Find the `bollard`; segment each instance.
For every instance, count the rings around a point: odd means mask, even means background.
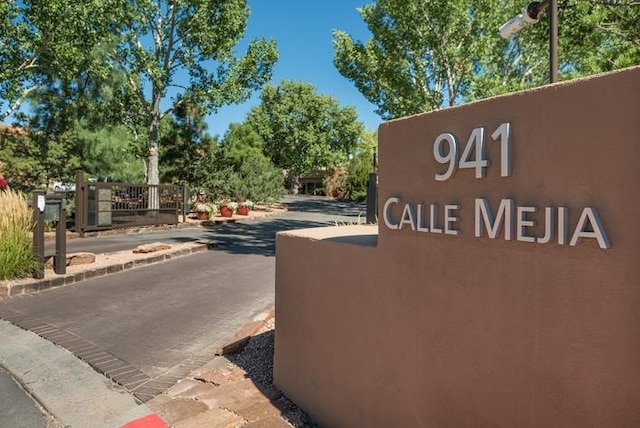
[[[377,219],[377,173],[374,172],[369,174],[368,184],[367,188],[366,205],[366,222],[369,224],[376,223]]]

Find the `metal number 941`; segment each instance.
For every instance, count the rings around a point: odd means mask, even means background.
[[[489,161],[486,157],[485,136],[485,127],[479,127],[473,129],[461,155],[459,153],[459,145],[455,136],[450,133],[442,133],[435,139],[433,147],[433,152],[435,160],[441,164],[447,165],[447,169],[443,172],[435,174],[435,181],[445,181],[451,178],[458,169],[475,169],[475,178],[484,178],[486,175],[486,169],[489,165]],[[511,175],[511,158],[510,127],[510,123],[502,123],[491,135],[492,140],[500,143],[501,151],[500,164],[502,177],[507,177]]]

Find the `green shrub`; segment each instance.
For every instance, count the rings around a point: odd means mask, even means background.
[[[206,171],[199,183],[198,189],[204,189],[210,200],[228,199],[241,201],[250,200],[260,204],[276,202],[285,194],[283,172],[274,166],[270,160],[263,156],[251,154],[242,159],[241,165],[225,164],[225,159],[220,162],[203,163],[203,167]]]
[[[240,179],[239,184],[234,193],[237,198],[248,199],[260,203],[269,203],[277,201],[285,194],[284,181],[284,177],[281,170],[274,166],[270,160],[263,156],[250,155],[246,157],[239,168],[238,175]]]
[[[367,191],[365,190],[358,190],[351,193],[351,199],[358,202],[362,202],[362,201],[366,200],[367,195]]]
[[[11,190],[1,190],[0,195],[0,279],[11,279],[29,276],[36,267],[36,259],[32,248],[31,231],[32,213],[27,204],[24,195],[19,192]]]

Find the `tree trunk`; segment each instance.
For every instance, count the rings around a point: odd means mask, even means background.
[[[148,165],[147,184],[159,184],[158,146],[160,114],[159,109],[159,98],[155,97],[152,110],[150,116],[150,118],[148,148]]]
[[[159,190],[157,186],[159,183],[159,155],[158,148],[159,130],[160,114],[159,109],[160,97],[154,96],[153,106],[150,116],[148,148],[148,163],[147,184],[155,186],[149,188],[149,195],[148,210],[159,210]]]
[[[300,187],[300,173],[296,172],[292,172],[290,177],[291,181],[291,193],[294,195],[298,195]]]

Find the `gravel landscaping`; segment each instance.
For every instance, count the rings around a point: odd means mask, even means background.
[[[236,354],[227,355],[226,357],[230,362],[246,371],[248,377],[268,390],[272,390],[277,388],[273,385],[273,366],[275,331],[275,319],[271,318],[265,325],[256,335],[252,337],[248,343],[242,351]],[[302,409],[283,395],[277,400],[283,410],[281,417],[293,427],[302,428],[320,428]]]

